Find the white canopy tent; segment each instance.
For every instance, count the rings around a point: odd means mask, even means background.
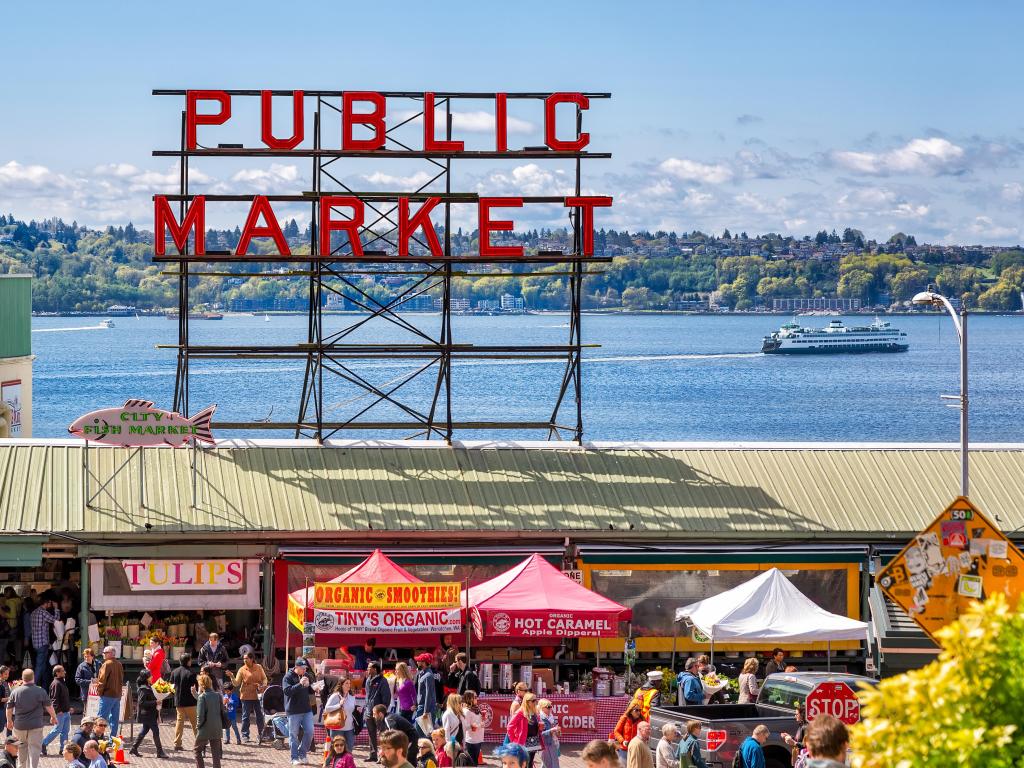
[[[762,642],[791,643],[826,641],[829,645],[829,666],[831,657],[830,646],[832,640],[865,640],[868,627],[866,623],[828,612],[800,592],[779,569],[773,568],[746,582],[725,592],[675,610],[675,622],[686,620],[710,639],[712,657],[715,642],[748,643]]]

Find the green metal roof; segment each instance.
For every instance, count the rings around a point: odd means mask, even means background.
[[[31,354],[31,276],[13,275],[0,275],[0,358],[23,357]]]
[[[378,534],[414,540],[426,532],[444,531],[454,535],[484,535],[501,540],[544,533],[608,538],[612,540],[673,538],[728,542],[739,538],[799,541],[834,538],[898,542],[921,529],[957,495],[958,452],[927,448],[775,447],[732,449],[714,445],[667,449],[641,446],[597,449],[393,447],[320,447],[293,443],[286,447],[223,447],[199,452],[199,505],[192,509],[190,449],[146,449],[145,455],[146,510],[138,510],[138,463],[133,463],[109,484],[114,498],[103,494],[94,509],[83,508],[83,449],[77,445],[23,441],[0,446],[0,521],[6,531],[63,532],[93,540],[132,533],[148,537],[195,532],[252,532],[250,538],[320,541],[345,539],[345,532],[361,532],[360,541]],[[1007,532],[1024,526],[1024,447],[972,450],[972,500]],[[92,472],[105,479],[129,453],[123,449],[89,449]]]

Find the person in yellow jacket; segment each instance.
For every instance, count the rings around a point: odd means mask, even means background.
[[[647,673],[647,679],[643,685],[637,689],[633,697],[633,701],[640,705],[641,710],[641,714],[644,720],[650,722],[650,711],[652,707],[661,705],[661,699],[663,679],[663,673],[659,670],[652,670]]]

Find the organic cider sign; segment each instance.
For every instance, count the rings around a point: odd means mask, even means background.
[[[958,497],[923,531],[916,536],[875,578],[885,594],[911,616],[934,641],[937,631],[966,613],[970,605],[996,592],[1003,592],[1013,605],[1024,590],[1024,555],[965,497]]]

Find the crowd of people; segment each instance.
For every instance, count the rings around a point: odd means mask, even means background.
[[[707,768],[699,747],[700,721],[686,722],[685,733],[681,738],[675,725],[667,724],[662,728],[662,737],[653,751],[650,746],[650,723],[641,721],[637,729],[637,737],[630,741],[627,758],[628,768]],[[799,765],[803,768],[846,768],[849,743],[849,734],[845,725],[834,716],[822,714],[803,729]],[[767,726],[758,725],[740,746],[739,754],[733,764],[746,768],[765,768],[766,762],[762,747],[770,735]],[[587,768],[620,768],[620,750],[614,740],[592,740],[583,750],[581,756]],[[525,768],[522,764],[514,768]]]
[[[123,747],[138,757],[145,742],[151,739],[156,758],[168,758],[159,729],[162,700],[169,695],[174,711],[172,750],[184,751],[186,729],[192,732],[191,748],[197,768],[204,768],[208,752],[215,768],[221,768],[225,744],[259,744],[270,742],[288,749],[292,765],[321,761],[314,753],[314,732],[318,725],[327,732],[322,768],[355,768],[355,737],[365,728],[369,745],[368,762],[391,768],[458,768],[480,764],[486,728],[479,701],[480,682],[466,655],[451,645],[395,663],[391,682],[384,677],[382,659],[372,638],[357,648],[339,649],[345,671],[299,656],[284,669],[262,666],[251,649],[242,648],[241,662],[236,669],[218,633],[212,633],[196,655],[184,653],[172,669],[158,639],[152,639],[135,682],[135,721],[140,727],[133,743]],[[70,768],[106,768],[118,746],[125,670],[112,647],[105,647],[99,660],[87,647],[73,675],[83,702],[92,682],[98,698],[97,716],[83,716],[76,732],[72,733],[72,700],[67,671],[62,665],[45,666],[42,686],[37,668],[27,666],[12,683],[10,667],[0,666],[0,703],[6,711],[6,751],[0,768],[37,768],[53,742]],[[662,703],[663,672],[651,670],[607,739],[591,743],[582,754],[592,768],[703,768],[700,721],[665,725],[653,750],[650,711]],[[519,682],[509,709],[503,743],[495,753],[505,768],[559,768],[561,728],[552,703]],[[812,768],[823,766],[845,731],[824,729],[829,720],[818,718],[811,729],[798,709],[796,734],[782,738]],[[714,669],[705,656],[687,659],[677,682],[683,699],[691,705],[707,701],[701,677]],[[744,768],[763,768],[768,728],[759,725],[739,748]],[[739,702],[757,700],[759,660],[747,659],[739,676]],[[782,651],[776,648],[765,672],[789,670]],[[153,688],[159,679],[170,683],[174,691]],[[53,608],[44,599],[30,615]],[[355,686],[362,684],[364,697],[356,698]],[[269,694],[278,687],[279,701]]]

